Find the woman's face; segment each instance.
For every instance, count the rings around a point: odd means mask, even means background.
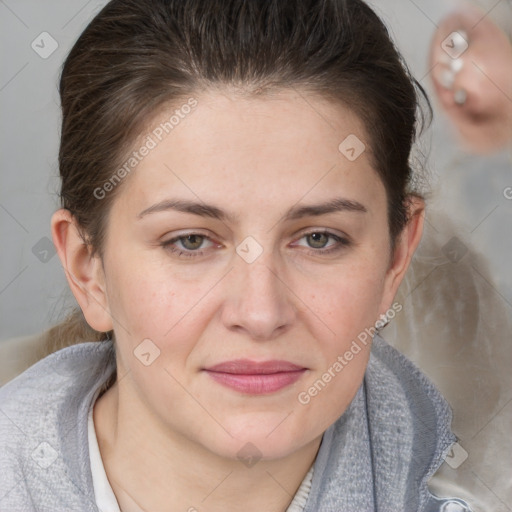
[[[174,436],[185,438],[231,459],[249,449],[268,459],[285,456],[319,437],[345,410],[362,382],[371,346],[360,341],[366,328],[370,328],[390,306],[397,285],[390,255],[385,188],[370,164],[365,131],[360,120],[345,107],[290,91],[262,99],[242,99],[231,94],[211,93],[197,96],[197,105],[166,134],[160,126],[174,111],[162,112],[135,148],[141,159],[126,178],[109,216],[104,258],[105,299],[116,337],[120,382],[126,396],[146,412],[147,421]],[[144,143],[152,147],[147,135],[156,143],[143,157],[139,149]]]

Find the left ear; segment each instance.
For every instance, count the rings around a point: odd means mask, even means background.
[[[397,239],[394,252],[392,256],[390,265],[385,276],[384,287],[380,311],[382,313],[386,312],[390,307],[402,280],[408,268],[415,251],[421,239],[423,231],[425,211],[425,203],[423,199],[417,196],[412,195],[407,198],[408,206],[408,222]]]

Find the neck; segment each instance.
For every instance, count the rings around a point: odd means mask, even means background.
[[[210,512],[239,510],[243,506],[244,512],[282,512],[286,510],[313,462],[320,446],[321,436],[284,458],[269,460],[261,460],[254,464],[244,464],[241,460],[221,457],[190,439],[148,418],[148,411],[141,402],[128,398],[127,388],[116,384],[98,399],[94,407],[94,422],[99,447],[106,473],[119,504],[122,512],[133,512],[148,511],[155,512],[180,511],[197,512],[205,508]]]

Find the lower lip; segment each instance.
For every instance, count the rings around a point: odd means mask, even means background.
[[[250,394],[265,394],[278,391],[292,384],[302,377],[306,370],[302,369],[297,371],[284,372],[269,374],[233,374],[220,372],[206,371],[216,381],[225,386],[240,392]]]

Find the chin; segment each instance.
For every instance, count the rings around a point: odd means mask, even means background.
[[[304,438],[305,433],[297,424],[292,424],[292,417],[286,418],[286,415],[273,413],[265,416],[261,414],[248,414],[243,418],[238,418],[231,421],[224,421],[223,426],[231,435],[216,436],[206,445],[211,451],[224,458],[237,459],[244,463],[248,461],[279,459],[288,456],[311,440]]]

